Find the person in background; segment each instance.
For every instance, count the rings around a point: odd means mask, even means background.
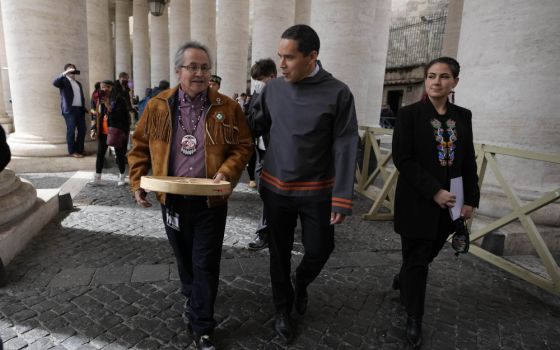
[[[406,328],[406,338],[413,348],[420,348],[422,341],[422,325],[429,265],[438,254],[448,237],[454,230],[454,224],[448,210],[456,205],[457,193],[450,192],[450,182],[452,178],[462,177],[464,203],[461,209],[462,219],[470,219],[479,203],[480,192],[478,186],[477,167],[474,152],[471,111],[450,103],[447,99],[459,81],[460,65],[454,58],[440,57],[427,64],[424,75],[425,96],[421,101],[399,109],[393,136],[392,150],[394,163],[399,173],[395,196],[394,230],[401,236],[402,254],[402,264],[399,273],[393,278],[393,289],[400,290],[401,301],[405,307],[407,315]]]
[[[216,75],[211,75],[209,84],[210,88],[214,89],[217,91],[220,89],[221,83],[222,78]]]
[[[1,125],[0,128],[0,173],[5,168],[10,161],[11,159],[11,152],[9,147],[4,129]]]
[[[270,58],[257,60],[251,68],[250,74],[254,82],[254,91],[249,108],[246,112],[247,116],[257,112],[254,108],[259,95],[266,84],[277,76],[277,70],[274,61]],[[248,249],[253,250],[260,250],[268,247],[268,236],[266,220],[266,214],[263,206],[262,212],[259,221],[254,240],[248,243]],[[254,174],[256,180],[259,180],[263,165],[266,147],[268,140],[268,134],[257,137],[255,144],[255,154],[249,163],[255,158]],[[249,187],[252,187],[250,182]],[[248,171],[250,171],[248,166]]]
[[[207,47],[191,40],[181,46],[175,55],[175,69],[179,83],[176,87],[164,91],[149,101],[133,135],[133,146],[129,154],[130,176],[131,189],[138,204],[144,208],[152,205],[146,198],[146,191],[140,187],[140,178],[152,171],[154,176],[174,176],[213,179],[215,183],[225,179],[235,187],[253,150],[251,135],[246,119],[239,105],[230,98],[209,87],[211,60]],[[213,331],[217,324],[214,318],[214,307],[218,290],[221,257],[227,212],[227,196],[188,196],[160,193],[155,193],[162,207],[162,215],[167,236],[176,258],[182,293],[186,297],[184,313],[189,322],[187,330],[192,333],[196,350],[215,350]]]
[[[76,158],[80,158],[84,157],[84,146],[86,130],[85,115],[88,111],[85,105],[85,100],[82,86],[80,82],[76,80],[76,75],[80,74],[75,65],[71,63],[64,65],[64,72],[54,79],[53,86],[59,88],[61,100],[61,111],[66,123],[66,138],[69,155]]]
[[[114,84],[110,79],[100,83],[99,101],[96,107],[96,113],[92,114],[90,135],[93,140],[98,140],[98,146],[96,164],[96,171],[90,184],[97,185],[101,183],[101,176],[105,158],[105,154],[108,148],[107,139],[109,132],[109,127],[120,129],[127,136],[130,131],[130,121],[125,99],[121,94],[116,92],[113,88]],[[128,142],[124,141],[121,146],[115,146],[116,161],[119,169],[119,175],[117,185],[121,186],[125,185],[126,152]]]
[[[153,97],[170,87],[170,83],[166,80],[161,80],[158,85],[157,87],[151,88],[146,89],[146,95],[138,104],[138,109],[139,117],[141,117],[144,110],[146,106],[148,101]]]

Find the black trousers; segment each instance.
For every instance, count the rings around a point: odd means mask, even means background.
[[[453,224],[447,208],[440,213],[440,217],[437,234],[434,240],[420,239],[412,239],[401,236],[402,256],[402,264],[400,272],[400,286],[401,298],[406,308],[408,315],[417,318],[422,318],[424,311],[427,279],[428,275],[429,265],[442,249],[448,237],[453,230]]]
[[[105,159],[105,154],[109,146],[107,144],[107,135],[100,133],[98,136],[98,145],[96,163],[96,173],[100,174],[102,171]],[[126,157],[127,147],[125,146],[123,147],[115,147],[116,159],[120,174],[125,174],[126,161]]]
[[[227,204],[218,207],[208,208],[205,197],[186,198],[182,196],[168,195],[166,205],[162,205],[162,213],[168,239],[176,258],[181,285],[181,291],[190,301],[191,310],[189,315],[192,328],[194,332],[200,335],[211,333],[217,324],[214,318],[214,306],[218,290],[221,254],[227,213]],[[171,210],[179,215],[179,230],[175,230],[166,224],[166,210]]]
[[[255,181],[255,170],[256,166],[257,158],[256,152],[254,152],[247,165],[247,172],[249,176],[250,181]]]
[[[319,274],[334,248],[334,227],[330,225],[331,199],[322,197],[291,197],[279,195],[263,187],[261,194],[267,215],[267,226],[269,234],[270,271],[274,305],[277,311],[290,312],[293,306],[294,296],[294,290],[290,279],[291,271],[291,252],[293,247],[294,233],[298,217],[300,218],[302,230],[302,241],[304,248],[304,255],[300,264],[296,270],[296,283],[301,287],[307,287]]]

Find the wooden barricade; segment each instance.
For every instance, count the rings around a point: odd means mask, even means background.
[[[518,219],[550,278],[544,277],[519,265],[485,250],[475,244],[471,244],[470,253],[514,275],[555,294],[560,295],[560,268],[542,237],[530,214],[560,198],[560,187],[555,189],[528,203],[522,203],[504,176],[496,159],[496,155],[502,155],[538,161],[560,164],[560,155],[550,155],[483,144],[475,144],[477,159],[479,182],[481,188],[487,169],[491,170],[504,193],[512,209],[509,213],[489,223],[483,227],[471,233],[471,242],[480,241],[483,237],[500,228]],[[378,142],[379,138],[385,135],[392,135],[392,130],[372,127],[361,127],[364,132],[363,140],[365,149],[364,153],[363,166],[358,168],[356,175],[358,182],[356,191],[373,200],[373,204],[368,213],[363,215],[364,220],[393,220],[394,190],[398,176],[398,172],[391,164],[392,154],[391,150],[382,150]],[[372,149],[378,162],[374,171],[368,175],[369,161]],[[383,184],[379,191],[373,191],[369,189],[377,178],[383,180]]]

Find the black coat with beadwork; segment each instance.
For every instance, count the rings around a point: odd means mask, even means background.
[[[447,105],[447,114],[439,115],[430,101],[427,99],[399,109],[393,136],[393,161],[399,173],[395,197],[395,207],[394,228],[396,232],[407,238],[435,239],[440,215],[447,215],[432,198],[441,189],[449,190],[450,178],[463,177],[464,200],[466,205],[478,207],[480,193],[478,185],[477,167],[475,158],[470,110],[451,104]]]

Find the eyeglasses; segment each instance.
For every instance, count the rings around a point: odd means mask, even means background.
[[[193,64],[186,66],[183,65],[179,67],[184,68],[191,73],[195,73],[199,71],[202,73],[209,73],[211,69],[211,67],[207,65],[202,65],[200,66]]]

